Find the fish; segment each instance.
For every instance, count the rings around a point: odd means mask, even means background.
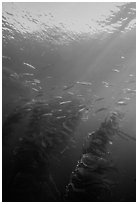
[[[11,60],[11,57],[6,56],[2,56],[2,59],[6,59]]]
[[[40,91],[35,88],[33,88],[31,89],[37,92],[38,92]]]
[[[119,101],[123,101],[132,99],[129,97],[124,97],[118,100]]]
[[[75,94],[72,92],[67,92],[68,94],[73,95]]]
[[[34,66],[28,63],[24,62],[23,64],[33,69],[36,69]]]
[[[62,96],[56,96],[53,98],[62,99]]]
[[[122,92],[130,94],[132,93],[132,94],[136,93],[136,90],[133,90],[129,88],[126,88],[122,90],[124,91]]]
[[[114,72],[118,72],[119,74],[120,70],[116,69],[113,69]]]
[[[34,74],[32,73],[23,73],[20,75],[25,76],[23,75],[28,76],[34,76]]]
[[[9,75],[12,77],[16,79],[19,79],[19,75],[15,72],[15,73]]]
[[[85,107],[81,109],[78,111],[81,112],[86,109],[85,108]]]
[[[50,113],[46,113],[41,116],[52,116],[54,114]]]
[[[78,81],[76,83],[78,84],[91,86],[93,84],[90,82],[84,82],[86,81],[82,82]]]
[[[79,94],[78,93],[77,97],[83,97],[83,95]]]
[[[101,108],[95,111],[95,113],[97,113],[103,111],[107,111],[109,109],[107,108],[103,108],[105,107]]]
[[[60,112],[63,110],[61,109],[56,110]]]
[[[60,119],[67,117],[65,116],[59,116],[55,118]]]
[[[102,81],[102,83],[105,87],[109,87],[109,83],[104,81]]]
[[[134,77],[134,75],[133,74],[129,74],[130,77]]]
[[[63,101],[65,102],[60,102],[60,105],[70,103],[72,101]]]
[[[35,84],[36,83],[40,83],[40,80],[36,79],[34,79]]]

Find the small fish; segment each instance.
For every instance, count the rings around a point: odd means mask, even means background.
[[[23,75],[28,76],[34,76],[34,74],[32,73],[23,73],[20,75],[25,76]]]
[[[12,73],[14,74],[10,74],[10,76],[16,79],[19,79],[19,75],[16,73]]]
[[[60,112],[63,110],[61,109],[56,110]]]
[[[43,88],[40,86],[37,87],[41,90]]]
[[[118,100],[119,101],[130,100],[132,98],[128,97],[125,97]]]
[[[55,118],[60,119],[67,117],[65,116],[59,116]]]
[[[85,108],[85,107],[81,109],[77,112],[81,112],[86,109]]]
[[[102,83],[105,87],[109,87],[110,86],[108,82],[102,81]]]
[[[6,56],[2,56],[2,59],[6,59],[11,60],[11,57]]]
[[[124,59],[126,57],[122,56],[121,55],[121,59]]]
[[[130,77],[134,77],[134,75],[133,74],[129,74]]]
[[[35,84],[36,83],[40,83],[40,80],[36,79],[34,79]]]
[[[28,64],[29,63],[24,62],[23,64],[33,69],[37,69],[32,65]]]
[[[91,86],[93,84],[90,82],[83,82],[77,81],[76,83],[78,84]]]
[[[30,83],[33,85],[38,85],[35,83]]]
[[[52,116],[54,114],[50,113],[46,113],[46,114],[41,115],[43,116]]]
[[[116,69],[113,69],[114,72],[118,72],[119,74],[120,70]]]
[[[63,101],[65,102],[60,102],[60,105],[70,103],[72,101]]]
[[[109,144],[112,145],[114,143],[111,141],[109,141]]]
[[[95,113],[97,113],[103,111],[107,111],[109,109],[107,108],[101,108],[95,111]]]
[[[62,99],[62,96],[56,96],[53,98]]]
[[[99,97],[101,98],[97,98],[95,101],[95,102],[100,101],[104,99],[104,97]]]
[[[123,98],[126,100],[130,100],[132,98],[126,97]]]
[[[37,92],[38,92],[40,91],[35,88],[33,88],[31,89]]]
[[[133,90],[129,88],[127,88],[122,90],[124,91],[122,92],[130,94],[132,93],[132,94],[136,93],[136,90]]]
[[[120,105],[126,105],[128,104],[124,101],[118,101],[117,104]]]
[[[73,95],[75,94],[72,92],[67,92],[68,94]]]

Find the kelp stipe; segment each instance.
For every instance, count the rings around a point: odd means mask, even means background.
[[[106,202],[114,201],[113,191],[112,191],[117,184],[118,172],[114,166],[110,157],[110,153],[108,149],[108,144],[112,144],[112,140],[114,136],[120,136],[121,134],[125,137],[130,138],[132,137],[120,130],[119,124],[123,117],[122,113],[116,112],[110,112],[98,129],[89,134],[84,143],[83,148],[83,152],[81,157],[76,166],[75,170],[72,172],[69,184],[66,187],[66,192],[64,198],[65,201],[81,201],[102,202]]]

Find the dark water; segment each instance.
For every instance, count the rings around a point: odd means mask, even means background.
[[[136,201],[136,98],[136,50],[135,46],[136,42],[135,17],[136,13],[135,3],[12,3],[3,3],[2,26],[2,84],[2,114],[3,132],[2,136],[3,152],[3,201],[117,201]],[[114,112],[117,120],[112,117]],[[91,189],[96,193],[91,194]],[[95,134],[91,134],[94,130]]]

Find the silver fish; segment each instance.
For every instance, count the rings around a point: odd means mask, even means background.
[[[20,75],[25,76],[23,75],[28,76],[33,76],[35,74],[31,73],[23,73]]]
[[[70,103],[72,101],[63,101],[65,102],[60,102],[60,105]]]
[[[56,96],[53,98],[62,99],[62,96]]]
[[[73,95],[75,94],[72,92],[67,92],[68,94]]]
[[[6,59],[11,60],[11,57],[6,56],[2,56],[2,59]]]
[[[54,114],[50,113],[46,113],[46,114],[41,115],[43,116],[52,116]]]
[[[90,82],[83,82],[77,81],[76,83],[78,84],[91,86],[93,84]]]
[[[40,83],[40,80],[36,79],[34,79],[35,84],[36,83]]]
[[[128,104],[124,101],[118,101],[117,104],[120,105],[126,105]]]
[[[59,116],[55,118],[60,119],[67,117],[65,116]]]
[[[123,89],[123,92],[126,93],[131,94],[132,93],[136,93],[136,90],[133,90],[129,88]]]
[[[40,91],[35,88],[33,88],[31,89],[37,92],[38,92]]]
[[[33,69],[36,69],[34,66],[28,63],[24,62],[23,64]]]
[[[120,70],[116,69],[113,69],[114,72],[118,72],[119,74]]]

